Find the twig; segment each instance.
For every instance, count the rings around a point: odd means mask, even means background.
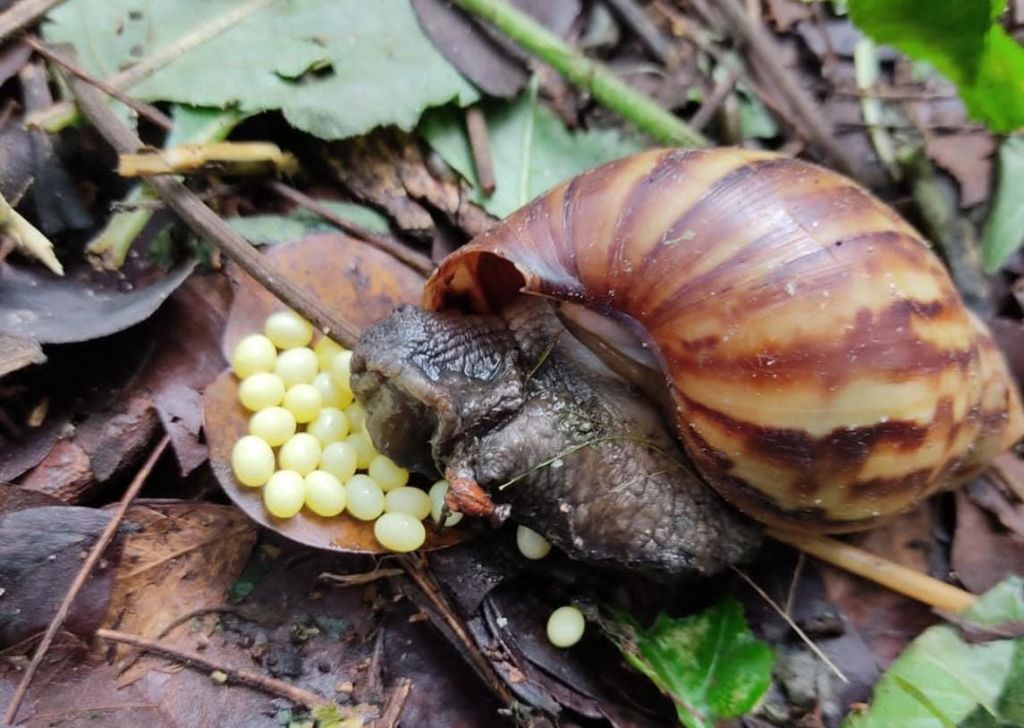
[[[875,582],[896,592],[930,605],[935,608],[953,612],[961,612],[975,603],[978,596],[896,563],[874,555],[851,545],[831,538],[770,528],[767,535],[830,564]]]
[[[828,157],[831,163],[841,171],[851,175],[857,168],[836,142],[830,126],[817,109],[813,101],[805,91],[796,84],[792,76],[782,64],[777,48],[762,26],[751,18],[737,0],[721,0],[717,5],[729,21],[731,29],[742,37],[756,58],[756,66],[779,90],[787,100],[802,122],[808,136]]]
[[[26,254],[36,259],[44,265],[52,272],[60,276],[64,275],[62,264],[56,256],[52,242],[26,219],[18,213],[0,193],[0,234],[6,235],[14,244]]]
[[[272,263],[265,258],[178,180],[168,177],[154,177],[149,180],[149,184],[174,212],[197,234],[213,243],[226,255],[259,283],[333,339],[347,347],[354,348],[359,336],[358,328],[329,311],[320,301],[295,284]],[[79,79],[71,79],[71,87],[82,112],[118,153],[134,152],[143,147],[142,142],[114,113],[95,89]]]
[[[729,567],[746,582],[773,610],[777,612],[799,637],[825,664],[842,682],[849,683],[849,679],[844,674],[795,622],[789,614],[749,576],[739,568],[733,566]]]
[[[404,573],[403,569],[385,568],[379,568],[374,571],[354,574],[347,574],[339,575],[326,572],[318,575],[318,581],[331,583],[343,587],[357,586],[368,584],[382,579],[400,575]]]
[[[650,19],[644,9],[639,6],[635,0],[604,0],[638,38],[642,43],[660,62],[665,63],[670,54],[671,44],[658,28]]]
[[[715,85],[711,92],[697,111],[690,120],[690,124],[696,129],[703,130],[714,114],[733,90],[741,72],[737,69],[731,66]]]
[[[596,100],[613,110],[662,143],[684,146],[709,146],[710,142],[705,137],[651,99],[623,81],[604,65],[590,59],[569,47],[565,42],[530,17],[502,0],[453,0],[456,5],[490,22],[509,38],[553,67],[568,79],[590,92]]]
[[[208,614],[238,614],[238,609],[229,605],[214,605],[195,609],[174,619],[167,625],[156,635],[156,639],[159,640],[167,636],[171,631],[194,618],[204,616]]]
[[[415,556],[403,556],[397,557],[407,575],[430,603],[438,617],[457,640],[462,643],[463,648],[460,652],[471,662],[473,667],[495,695],[506,706],[514,705],[515,700],[490,663],[484,657],[475,642],[468,633],[461,620],[440,594],[437,586],[417,561]]]
[[[106,527],[93,546],[60,604],[17,687],[6,712],[4,718],[6,724],[13,724],[21,703],[24,698],[30,684],[44,657],[68,615],[71,606],[93,571],[103,554],[115,535],[131,502],[136,496],[170,442],[169,436],[165,434],[136,475],[126,490]]]
[[[854,52],[855,77],[858,86],[867,94],[860,99],[862,114],[868,133],[877,155],[883,166],[894,181],[901,181],[902,171],[896,159],[894,142],[883,122],[883,108],[880,100],[870,94],[877,81],[879,73],[879,63],[874,43],[867,37],[857,43]]]
[[[496,187],[496,183],[485,116],[479,106],[473,106],[466,109],[465,116],[466,125],[478,183],[482,191],[487,195],[492,194]]]
[[[268,186],[275,192],[289,201],[322,217],[343,231],[396,258],[424,276],[429,275],[435,267],[428,257],[406,246],[379,235],[368,229],[338,215],[314,199],[282,182],[275,180],[268,182]]]
[[[105,81],[87,72],[71,60],[45,44],[31,34],[26,34],[23,39],[25,43],[45,58],[61,66],[74,76],[96,87],[117,100],[133,109],[137,113],[163,129],[170,130],[173,126],[172,120],[156,108],[129,96]]]
[[[232,668],[218,663],[204,656],[176,648],[142,636],[101,628],[96,631],[96,636],[105,640],[128,645],[173,659],[191,667],[200,667],[207,670],[223,672],[231,681],[285,698],[298,705],[313,709],[334,705],[329,700],[306,690],[274,678],[247,670]]]
[[[6,40],[14,33],[32,24],[51,9],[60,4],[64,0],[23,0],[15,3],[0,15],[0,41]]]
[[[158,150],[148,149],[135,153],[119,155],[118,174],[127,178],[171,174],[188,174],[206,172],[212,168],[221,173],[239,175],[245,174],[264,173],[270,170],[278,174],[293,175],[299,171],[298,161],[292,154],[282,151],[278,145],[270,142],[223,142],[184,144]]]
[[[396,728],[399,724],[400,717],[412,687],[412,681],[407,678],[401,678],[391,692],[379,718],[370,723],[371,728]]]
[[[806,556],[804,552],[800,551],[798,557],[787,593],[787,597],[785,605],[785,614],[791,615],[794,602],[798,586],[806,560]]]

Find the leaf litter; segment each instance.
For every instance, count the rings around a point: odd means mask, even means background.
[[[200,427],[200,406],[223,404],[221,419],[237,427],[238,413],[216,374],[225,365],[220,351],[275,304],[232,266],[234,305],[210,248],[167,227],[161,240],[175,259],[185,247],[198,253],[204,275],[159,278],[148,302],[114,298],[100,313],[52,317],[55,301],[70,312],[107,292],[80,276],[81,300],[47,291],[37,308],[58,332],[21,340],[43,343],[46,363],[30,352],[2,382],[15,396],[0,406],[0,472],[19,496],[0,500],[0,518],[45,508],[70,517],[75,507],[55,504],[50,492],[98,516],[161,429],[171,434],[177,463],[164,462],[149,489],[178,499],[134,505],[118,543],[126,556],[98,571],[98,593],[84,607],[113,598],[106,624],[209,656],[227,667],[249,665],[330,697],[346,709],[399,697],[403,723],[488,724],[504,706],[492,696],[510,690],[522,700],[522,720],[603,720],[613,725],[669,725],[679,708],[624,665],[609,643],[591,632],[575,652],[555,652],[541,635],[545,611],[580,594],[632,616],[633,636],[642,642],[728,621],[732,643],[760,653],[754,660],[698,661],[659,679],[677,680],[705,669],[713,689],[730,687],[717,668],[761,666],[758,685],[738,702],[757,711],[747,724],[835,725],[890,664],[871,712],[849,718],[893,724],[892,685],[937,720],[960,721],[937,697],[913,693],[920,681],[907,666],[939,618],[918,605],[828,567],[799,562],[783,547],[768,548],[749,573],[848,674],[852,684],[841,686],[793,635],[790,626],[734,578],[712,580],[699,593],[601,572],[589,573],[559,557],[524,566],[503,531],[431,555],[421,591],[369,556],[335,556],[280,540],[223,503],[212,485],[227,427]],[[370,13],[354,3],[204,3],[183,13],[178,5],[68,0],[42,26],[48,38],[76,44],[81,64],[98,76],[117,79],[137,97],[176,105],[171,142],[210,122],[240,140],[274,141],[300,158],[303,184],[376,208],[338,208],[373,229],[435,252],[451,248],[563,177],[647,144],[551,74],[470,23],[461,27],[483,41],[456,57],[424,19],[426,4],[392,0]],[[890,50],[879,51],[880,73],[870,87],[886,113],[868,124],[851,89],[857,32],[833,4],[772,0],[762,7],[792,73],[820,94],[842,145],[875,164],[868,126],[883,123],[898,149],[920,148],[954,181],[952,201],[977,229],[986,212],[994,139],[971,125],[950,88]],[[88,654],[85,642],[59,642],[32,689],[29,725],[101,716],[111,724],[214,725],[224,714],[245,715],[249,725],[305,724],[307,714],[257,692],[121,648]],[[709,99],[727,64],[740,76],[706,117],[716,140],[796,147],[803,145],[782,102],[707,7],[681,12],[655,1],[643,9],[673,50],[658,84],[636,77],[685,118]],[[255,184],[226,187],[214,170],[205,177],[210,203],[274,256],[302,250],[290,271],[348,314],[377,316],[396,300],[417,300],[419,277],[334,232],[306,213],[284,212]],[[978,592],[1024,568],[1017,553],[1019,496],[983,480],[857,540],[875,553],[939,576],[955,573]],[[631,74],[654,57],[625,14],[552,2],[551,29],[572,40],[602,22],[601,41],[587,46]],[[478,100],[474,85],[511,100],[481,104],[497,184],[493,195],[483,193],[462,107]],[[966,709],[963,726],[1017,720],[1013,657],[992,674],[994,694]],[[1012,206],[998,202],[987,228],[989,266],[1013,253]],[[105,347],[119,362],[117,376],[68,375],[73,350],[102,362]],[[17,204],[32,178],[11,156],[0,183]],[[1019,339],[1019,306],[1006,291],[997,302],[1008,341]],[[995,200],[1011,199],[1019,177],[1003,155]],[[386,127],[329,147],[296,134],[267,111],[322,139],[339,139]],[[482,657],[501,685],[471,676],[464,660]],[[62,262],[74,259],[82,236],[73,231],[55,247]],[[734,711],[711,692],[687,692],[687,701]],[[69,165],[84,201],[93,204],[97,186]],[[0,674],[0,696],[8,697],[17,678],[15,659]],[[949,642],[936,659],[944,664],[974,653]],[[324,571],[354,576],[352,587],[332,586],[318,578]],[[1012,606],[1013,582],[1004,582],[986,597]],[[778,654],[769,682],[764,685],[764,641]],[[1019,638],[996,640],[1000,653],[1019,653]],[[864,175],[884,188],[887,173],[876,165]],[[80,349],[54,346],[47,336],[85,342]],[[16,261],[3,271],[46,278]],[[16,156],[20,125],[4,123]],[[67,393],[39,397],[58,378]],[[160,333],[180,332],[189,343],[184,348]],[[528,68],[536,73],[536,86],[521,92]],[[0,582],[0,609],[14,594]],[[109,211],[89,204],[99,222]],[[683,662],[689,650],[666,655]]]

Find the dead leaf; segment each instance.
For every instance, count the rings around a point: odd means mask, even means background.
[[[399,303],[417,303],[421,297],[422,277],[390,256],[342,234],[311,235],[300,241],[275,246],[266,253],[291,280],[358,327],[363,327],[385,316]],[[206,390],[204,397],[204,427],[213,470],[222,487],[234,503],[256,522],[297,542],[318,548],[355,553],[382,553],[374,535],[372,523],[355,519],[346,513],[334,518],[321,518],[304,510],[293,518],[282,520],[271,517],[264,509],[260,489],[238,485],[233,475],[230,462],[233,444],[247,433],[249,413],[238,402],[236,376],[225,370]],[[267,315],[284,307],[273,295],[246,275],[239,273],[239,282],[222,343],[225,359],[242,336],[261,330]],[[429,528],[425,549],[441,548],[464,540],[469,534],[468,528],[450,528],[436,534]]]
[[[1024,385],[1024,325],[1018,320],[1000,316],[992,318],[987,321],[1000,348],[1004,355],[1019,386]]]
[[[412,4],[422,29],[445,58],[474,84],[489,95],[507,99],[516,95],[526,84],[528,73],[521,55],[513,52],[474,22],[463,12],[444,0],[413,0]]]
[[[992,156],[996,147],[995,137],[983,131],[977,132],[946,134],[928,134],[925,138],[926,153],[934,162],[952,175],[960,186],[960,203],[963,208],[971,207],[989,199],[993,169]]]
[[[937,619],[927,606],[843,571],[827,566],[823,568],[828,599],[840,607],[860,633],[883,668],[887,667],[911,640]],[[937,545],[933,536],[934,520],[933,504],[927,502],[870,531],[850,537],[851,542],[869,552],[922,572],[929,572]]]
[[[392,128],[347,141],[337,146],[337,159],[332,162],[338,178],[352,193],[373,205],[384,209],[404,232],[427,240],[436,232],[431,210],[442,213],[448,220],[472,237],[492,226],[493,218],[470,200],[463,184],[454,176],[442,179],[434,175],[428,167],[419,143],[415,137]]]
[[[85,556],[109,521],[109,514],[92,509],[61,505],[35,507],[7,512],[0,516],[0,585],[4,590],[0,600],[0,646],[9,646],[45,629],[78,572]],[[89,634],[100,625],[111,595],[114,568],[120,559],[122,541],[119,536],[112,542],[75,601],[64,628],[77,634]]]
[[[17,205],[32,183],[33,176],[31,148],[28,132],[15,120],[10,120],[0,131],[0,194],[13,205]]]
[[[192,260],[175,268],[150,285],[124,292],[98,282],[67,279],[55,279],[50,275],[40,274],[0,264],[0,283],[5,295],[0,303],[0,333],[32,339],[42,344],[81,342],[109,335],[123,330],[148,318],[189,275],[195,264]]]
[[[984,592],[1009,575],[1024,573],[1024,538],[1001,527],[994,516],[975,503],[973,498],[963,490],[956,492],[956,527],[952,550],[952,563],[957,575],[966,587],[976,593]]]
[[[12,484],[0,482],[0,515],[42,506],[52,506],[63,505],[61,501],[51,496],[33,491],[29,491]]]
[[[797,22],[812,19],[813,11],[809,5],[799,0],[767,0],[768,9],[774,26],[777,31],[784,32],[789,32]]]
[[[126,538],[121,562],[116,572],[113,595],[103,626],[156,639],[177,619],[200,608],[223,604],[227,590],[238,577],[247,561],[256,537],[256,530],[252,523],[235,508],[203,502],[139,502],[131,506],[124,522],[134,529]],[[135,664],[123,674],[122,684],[134,681],[153,665],[147,658]],[[182,645],[182,637],[190,632],[190,625],[184,623],[171,631],[165,639],[171,644]],[[130,648],[120,647],[118,652],[122,657],[133,652]]]
[[[45,362],[46,358],[37,342],[30,339],[0,335],[0,377],[28,366]]]
[[[441,54],[469,80],[490,96],[508,99],[519,93],[527,82],[529,75],[525,56],[521,50],[502,36],[476,22],[460,9],[442,0],[412,0],[421,27]],[[581,0],[511,0],[510,5],[516,6],[558,36],[567,37],[581,13]]]
[[[202,424],[202,391],[226,366],[220,347],[232,295],[227,276],[218,274],[191,277],[176,291],[153,319],[156,330],[176,332],[173,337],[159,336],[154,352],[142,375],[140,386],[152,393],[152,400],[163,429],[170,436],[181,476],[186,476],[208,459],[207,447],[200,439]],[[181,346],[181,341],[188,341],[188,346]]]
[[[59,442],[21,483],[23,487],[53,495],[68,503],[76,503],[91,496],[108,481],[131,470],[147,451],[158,431],[159,422],[151,400],[137,388],[127,393],[121,392],[120,397],[112,396],[107,402],[107,407],[91,413],[76,429],[72,436]]]

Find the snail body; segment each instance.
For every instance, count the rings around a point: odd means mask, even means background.
[[[1024,434],[1020,397],[989,331],[966,308],[942,264],[916,232],[892,210],[845,177],[809,164],[762,151],[722,150],[653,150],[598,167],[551,190],[444,260],[425,287],[426,308],[494,312],[520,292],[578,304],[623,324],[651,352],[666,380],[674,407],[676,432],[703,479],[741,511],[765,523],[833,533],[866,528],[937,491],[963,483]]]

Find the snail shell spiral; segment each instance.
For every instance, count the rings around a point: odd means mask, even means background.
[[[917,232],[888,207],[847,178],[816,166],[763,151],[721,150],[653,150],[597,167],[553,189],[446,259],[427,283],[425,305],[434,309],[456,307],[483,312],[494,310],[520,291],[580,304],[628,326],[658,360],[673,398],[678,436],[705,480],[735,506],[764,523],[828,532],[863,529],[935,492],[964,482],[1024,434],[1024,419],[1017,390],[987,328],[967,310],[944,267]]]

